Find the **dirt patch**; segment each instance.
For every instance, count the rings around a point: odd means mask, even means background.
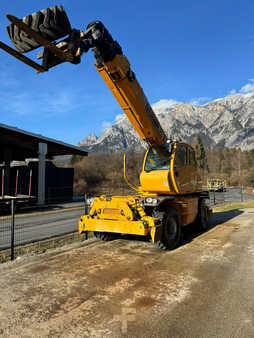
[[[48,265],[38,265],[33,267],[29,270],[28,271],[28,272],[33,274],[34,273],[40,273],[44,271],[46,271],[50,269]]]
[[[156,300],[154,298],[148,297],[142,297],[138,299],[137,299],[135,303],[135,307],[138,309],[140,309],[150,307],[156,304]]]
[[[85,242],[79,247],[74,249],[47,253],[43,255],[12,264],[3,264],[0,268],[0,283],[6,287],[0,289],[0,297],[1,301],[0,314],[1,329],[5,336],[49,337],[71,337],[75,336],[90,337],[118,337],[122,335],[122,324],[129,318],[128,326],[129,334],[141,332],[146,322],[161,315],[183,301],[191,295],[192,286],[200,282],[195,276],[201,265],[212,259],[222,259],[224,255],[225,245],[230,242],[230,237],[237,224],[228,222],[203,234],[190,236],[188,243],[171,252],[162,252],[152,247],[150,243],[142,241],[126,240],[118,240],[110,242],[95,242],[87,246]]]

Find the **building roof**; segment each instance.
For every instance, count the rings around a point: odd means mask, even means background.
[[[48,147],[48,151],[47,158],[51,158],[58,155],[74,155],[87,156],[88,153],[77,146],[72,145],[37,134],[25,131],[18,128],[6,125],[0,123],[0,162],[4,160],[4,156],[5,150],[10,151],[12,160],[23,160],[27,158],[38,158],[38,151],[39,143],[47,143]]]

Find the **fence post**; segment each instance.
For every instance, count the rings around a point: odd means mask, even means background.
[[[31,196],[32,182],[32,170],[31,168],[29,175],[29,192],[28,193],[30,199]]]
[[[86,192],[84,196],[85,210],[85,215],[89,214],[88,213],[88,207],[87,198],[87,194]]]
[[[13,260],[15,259],[14,254],[14,249],[15,247],[14,242],[15,236],[14,238],[15,228],[15,201],[13,198],[11,201],[11,260]]]
[[[87,199],[88,199],[87,193],[85,193],[84,198],[85,206],[84,210],[85,208],[84,212],[85,210],[85,214],[86,216],[89,212],[88,207],[88,203]],[[88,233],[86,230],[85,235],[85,240],[89,239],[88,238]]]
[[[17,169],[16,174],[16,178],[15,193],[15,198],[17,196],[18,192],[18,188],[19,174],[19,169]]]
[[[241,202],[243,202],[243,186],[241,186]]]
[[[4,192],[5,182],[5,170],[3,167],[2,172],[2,201],[4,199],[5,191]]]

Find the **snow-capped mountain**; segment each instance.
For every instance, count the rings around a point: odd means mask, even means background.
[[[153,104],[153,108],[162,126],[169,138],[174,139],[180,139],[190,144],[196,135],[200,135],[205,146],[217,146],[241,148],[243,150],[248,150],[254,148],[254,93],[249,94],[240,94],[232,95],[212,101],[202,106],[198,106],[190,104],[169,102],[168,105]],[[93,134],[91,134],[78,144],[89,152],[108,152],[129,149],[141,149],[143,145],[136,132],[128,120],[124,115],[108,128],[98,137]]]

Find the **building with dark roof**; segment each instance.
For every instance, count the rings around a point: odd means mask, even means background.
[[[10,174],[11,172],[10,165],[12,161],[24,161],[29,158],[38,158],[39,161],[38,166],[38,204],[45,204],[45,183],[46,159],[51,159],[55,156],[64,155],[73,155],[88,156],[87,152],[76,146],[70,145],[60,141],[29,132],[10,126],[4,124],[0,124],[0,163],[4,163],[3,170],[4,168],[4,175],[2,175],[2,190],[1,199],[6,195],[8,195],[10,183]]]

